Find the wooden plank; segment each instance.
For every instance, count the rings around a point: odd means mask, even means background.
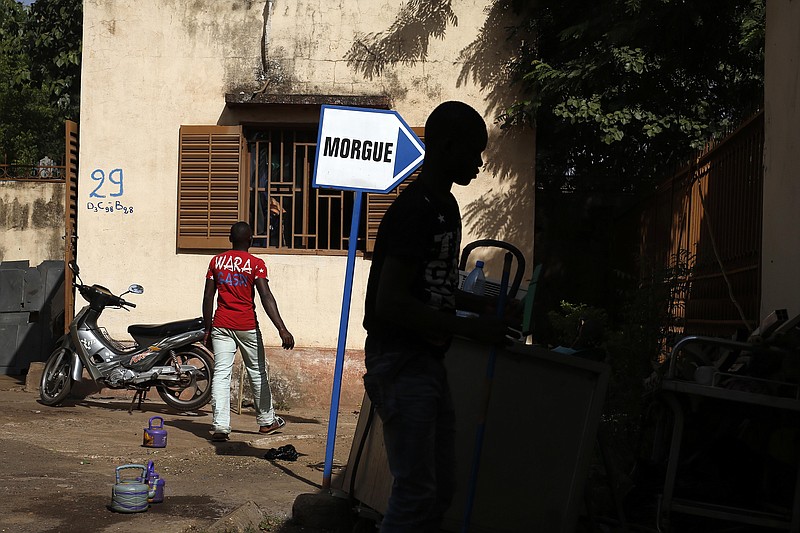
[[[70,325],[75,313],[75,298],[73,284],[73,274],[68,264],[76,259],[77,237],[77,208],[78,186],[78,158],[79,148],[78,123],[71,121],[66,121],[65,127],[66,161],[65,188],[65,231],[64,306],[64,332],[68,334]]]

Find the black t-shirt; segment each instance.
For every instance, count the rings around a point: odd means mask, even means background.
[[[366,294],[364,326],[369,335],[389,340],[423,341],[439,346],[449,343],[451,335],[444,333],[434,338],[422,337],[408,330],[401,324],[388,323],[377,318],[375,307],[379,279],[386,256],[392,256],[413,259],[416,265],[412,286],[413,296],[434,309],[451,313],[455,313],[455,293],[458,282],[457,254],[460,249],[461,233],[461,219],[458,204],[450,192],[445,199],[430,192],[422,182],[414,181],[402,192],[386,212],[380,225],[376,241]]]

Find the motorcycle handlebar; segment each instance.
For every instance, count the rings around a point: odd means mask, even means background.
[[[116,296],[104,287],[93,285],[91,286],[80,283],[73,282],[73,286],[77,288],[84,298],[93,303],[96,301],[102,307],[110,306],[111,307],[127,307],[136,308],[135,304],[125,300],[120,296]],[[100,298],[99,301],[95,299]]]

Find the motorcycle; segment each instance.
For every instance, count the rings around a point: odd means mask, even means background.
[[[40,384],[40,399],[47,406],[57,405],[67,397],[74,382],[81,379],[84,367],[96,382],[109,388],[136,390],[140,401],[153,386],[166,404],[180,411],[194,411],[210,401],[213,369],[213,356],[202,344],[204,325],[202,318],[198,318],[154,325],[130,325],[127,330],[135,342],[132,346],[126,346],[110,338],[104,328],[98,326],[97,321],[104,309],[113,308],[128,310],[137,306],[122,297],[128,294],[143,294],[144,288],[136,283],[118,297],[102,285],[85,285],[80,277],[78,264],[73,261],[68,264],[73,273],[73,285],[88,303],[76,315],[69,326],[69,332],[60,339],[45,365]]]

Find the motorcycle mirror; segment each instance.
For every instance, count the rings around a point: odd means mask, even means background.
[[[143,294],[144,290],[144,289],[141,285],[137,284],[131,284],[128,290],[129,293],[138,294]]]
[[[80,269],[77,263],[74,259],[73,259],[69,261],[68,265],[78,280],[78,282],[82,284],[82,281],[79,274],[80,270]]]

